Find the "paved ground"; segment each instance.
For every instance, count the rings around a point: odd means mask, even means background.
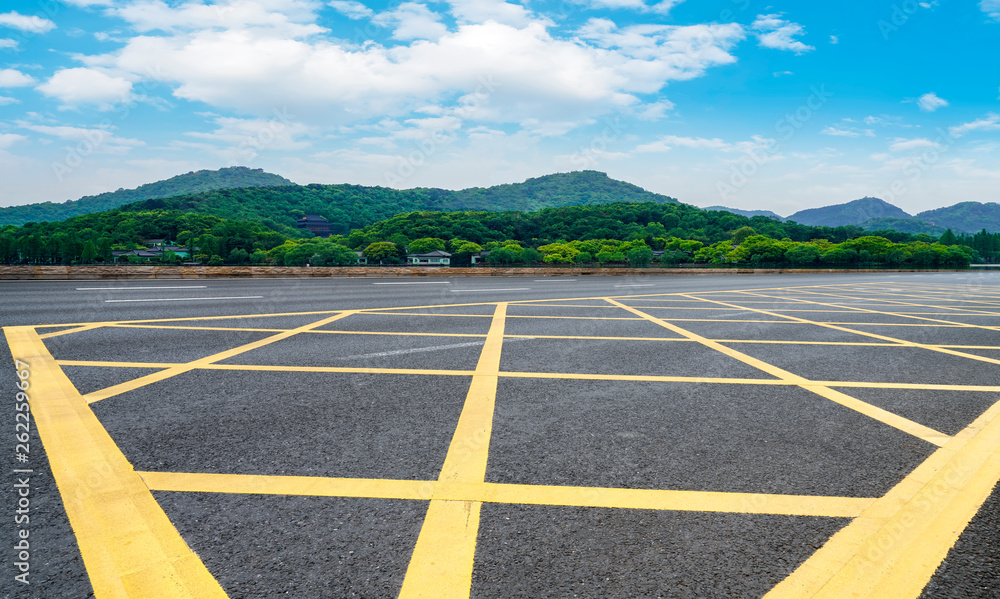
[[[1000,597],[1000,490],[1000,273],[959,274],[724,276],[654,278],[242,280],[0,283],[6,339],[14,357],[25,362],[34,423],[25,463],[10,458],[4,505],[17,514],[19,481],[27,478],[30,523],[3,517],[4,597],[477,597]],[[14,581],[18,531],[30,531],[29,586]],[[4,397],[15,397],[18,378],[8,373],[1,382]],[[8,427],[15,428],[15,402],[9,402]]]

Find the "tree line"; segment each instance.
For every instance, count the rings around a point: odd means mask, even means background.
[[[173,265],[190,258],[203,264],[344,265],[357,263],[360,254],[370,263],[394,264],[405,261],[406,253],[423,253],[439,249],[452,253],[452,265],[467,265],[480,258],[488,264],[664,264],[832,266],[966,266],[974,260],[995,260],[1000,252],[1000,235],[984,232],[974,235],[955,235],[949,231],[938,240],[927,236],[893,232],[868,232],[856,227],[812,227],[760,217],[751,218],[720,211],[706,211],[682,204],[642,202],[548,208],[533,212],[506,211],[409,212],[327,239],[286,235],[259,223],[179,210],[117,210],[80,216],[56,223],[34,223],[0,228],[0,262],[11,264],[71,264],[112,262],[114,250],[142,249],[146,239],[165,238],[182,247],[191,258],[168,252],[156,261]],[[133,256],[128,261],[147,261]]]

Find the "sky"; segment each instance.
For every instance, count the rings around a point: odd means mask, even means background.
[[[0,7],[0,206],[67,200],[147,183],[194,170],[240,165],[264,169],[300,183],[331,183],[457,189],[517,182],[555,172],[596,170],[693,205],[771,210],[781,215],[874,195],[914,213],[966,201],[1000,201],[1000,0],[794,2],[741,0],[325,0],[5,0]]]

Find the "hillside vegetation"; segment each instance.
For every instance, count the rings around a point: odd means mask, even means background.
[[[797,212],[788,217],[789,220],[808,225],[817,226],[832,226],[859,225],[872,219],[881,218],[906,219],[912,216],[897,207],[878,198],[867,197],[843,204],[834,205],[804,210]]]
[[[606,174],[594,171],[582,171],[543,176],[520,183],[454,191],[426,188],[402,190],[354,185],[312,185],[213,191],[194,195],[144,201],[124,207],[128,211],[174,210],[212,214],[225,218],[258,222],[291,237],[310,236],[298,230],[294,221],[306,214],[317,214],[327,218],[334,234],[345,234],[399,214],[415,211],[493,210],[532,211],[540,208],[578,204],[595,205],[621,201],[678,204],[676,199],[646,191],[636,186],[609,178]]]
[[[61,203],[49,202],[0,208],[0,226],[9,224],[20,225],[31,222],[60,221],[74,216],[105,211],[131,203],[153,198],[162,198],[226,188],[239,188],[295,185],[290,181],[277,175],[245,167],[233,167],[216,170],[202,170],[181,175],[165,180],[140,186],[134,189],[124,189]]]

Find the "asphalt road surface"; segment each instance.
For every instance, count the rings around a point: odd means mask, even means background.
[[[461,598],[852,597],[1000,597],[1000,272],[833,275],[393,279],[72,281],[0,282],[5,344],[20,366],[0,377],[7,456],[0,542],[3,597]],[[30,400],[32,418],[26,444],[18,428],[19,382]]]

